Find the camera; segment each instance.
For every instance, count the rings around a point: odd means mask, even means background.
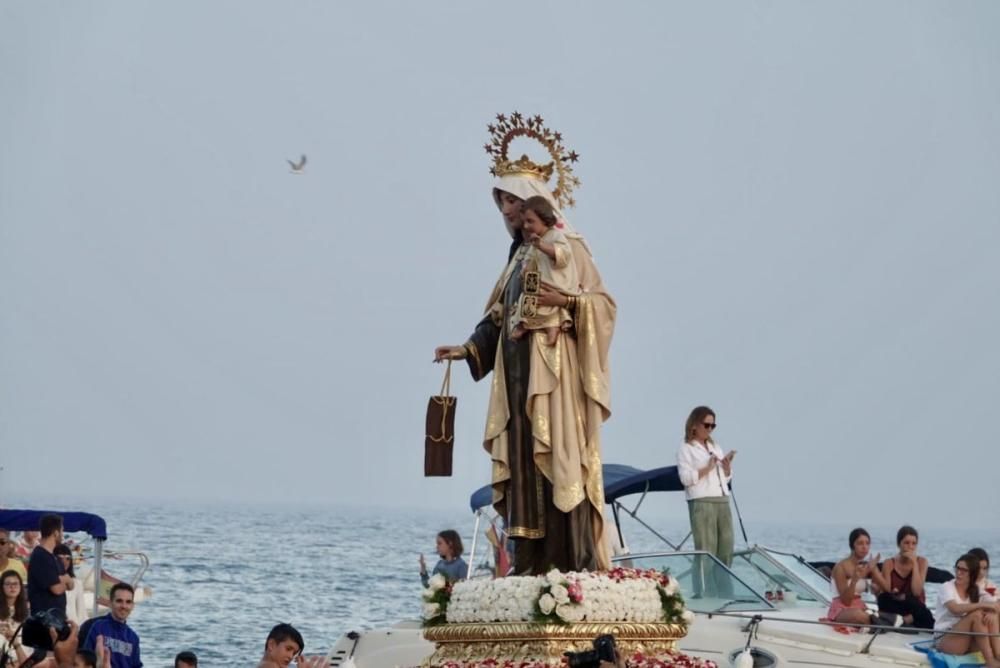
[[[607,661],[613,664],[616,663],[615,641],[613,635],[601,635],[594,639],[593,644],[593,649],[579,652],[565,652],[564,654],[567,658],[569,668],[597,668],[602,661]]]
[[[49,651],[54,649],[50,629],[55,629],[57,638],[56,642],[65,641],[71,634],[72,630],[65,617],[53,609],[47,609],[32,613],[25,621],[22,626],[22,642],[27,646],[44,649]]]

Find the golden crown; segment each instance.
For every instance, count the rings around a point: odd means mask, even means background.
[[[487,126],[492,140],[483,147],[494,158],[490,171],[493,176],[522,175],[535,177],[546,183],[552,179],[553,173],[557,174],[556,188],[551,193],[560,207],[571,207],[576,204],[571,192],[581,184],[579,178],[573,175],[571,164],[577,162],[579,155],[574,151],[567,151],[562,142],[562,135],[544,126],[542,117],[538,115],[532,117],[524,116],[516,111],[509,116],[498,114],[495,122]],[[511,142],[520,136],[536,140],[546,148],[552,160],[545,164],[534,163],[526,154],[515,160],[509,159],[508,150]]]

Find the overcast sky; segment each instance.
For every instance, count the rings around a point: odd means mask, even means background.
[[[576,172],[583,182],[571,220],[587,238],[620,311],[612,350],[613,416],[604,429],[604,461],[650,467],[673,464],[688,410],[703,402],[718,410],[718,442],[737,451],[735,483],[744,519],[995,528],[1000,498],[1000,456],[995,424],[1000,387],[1000,4],[993,2],[736,2],[730,3],[234,2],[3,3],[0,7],[0,466],[0,498],[106,497],[463,508],[472,489],[488,481],[489,461],[481,446],[488,388],[459,367],[452,387],[459,398],[454,478],[422,478],[423,422],[427,398],[440,388],[442,368],[431,364],[433,347],[466,340],[506,259],[508,238],[490,196],[485,126],[497,112],[539,113],[582,156]],[[291,176],[284,159],[310,156],[305,175]],[[659,499],[663,513],[684,514],[681,495]]]

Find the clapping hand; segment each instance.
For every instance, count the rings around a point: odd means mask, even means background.
[[[426,562],[423,554],[419,554],[419,560],[420,572],[425,574],[426,570]]]

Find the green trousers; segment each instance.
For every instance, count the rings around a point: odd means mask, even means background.
[[[729,497],[708,497],[688,501],[690,523],[695,549],[711,553],[727,566],[731,566],[733,555],[733,528]],[[720,569],[711,560],[698,558],[695,563],[693,582],[695,594],[725,597],[731,592],[730,577]]]

